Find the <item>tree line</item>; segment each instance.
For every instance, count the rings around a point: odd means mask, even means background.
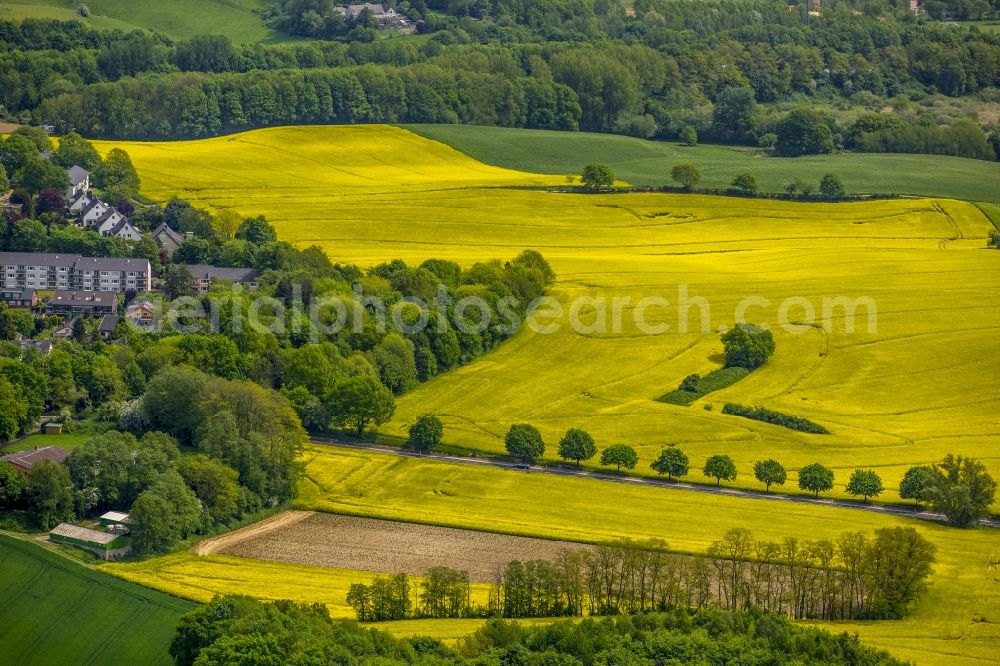
[[[927,504],[934,512],[944,515],[950,524],[964,528],[976,525],[981,517],[988,515],[996,494],[997,484],[981,461],[949,453],[940,464],[910,467],[900,485],[899,497]],[[540,431],[532,425],[520,423],[510,426],[504,440],[507,454],[528,466],[542,457],[546,447]],[[598,448],[592,436],[583,429],[570,428],[559,441],[558,456],[579,466],[597,456]],[[671,481],[687,476],[691,468],[689,457],[677,446],[671,445],[663,448],[649,466],[653,471]],[[798,472],[798,488],[815,496],[834,489],[835,472],[821,462],[804,465]],[[847,493],[866,501],[885,492],[881,476],[873,469],[854,469],[844,488]],[[419,450],[431,450],[443,437],[440,421],[434,416],[423,416],[410,431],[410,444]],[[601,466],[613,466],[618,471],[635,469],[639,460],[635,447],[618,442],[602,450],[599,462]],[[723,480],[735,481],[738,475],[735,461],[728,454],[714,454],[707,458],[701,470],[706,478],[714,479],[719,486]],[[753,476],[769,492],[772,485],[783,486],[787,480],[786,468],[776,459],[761,459],[753,464]],[[425,440],[419,436],[419,430],[428,423],[434,423],[435,437]]]
[[[997,85],[1000,38],[985,32],[920,23],[903,15],[859,16],[835,4],[820,17],[790,11],[781,2],[713,2],[709,15],[704,2],[643,2],[631,17],[620,7],[564,24],[569,27],[620,25],[594,34],[560,37],[550,24],[566,13],[528,11],[517,21],[540,22],[531,37],[499,17],[509,10],[494,7],[482,21],[470,18],[440,29],[428,41],[392,40],[233,46],[225,38],[200,36],[175,44],[161,36],[116,32],[95,34],[72,23],[26,21],[0,23],[0,42],[11,48],[0,60],[0,101],[13,116],[25,115],[91,136],[126,138],[197,137],[275,124],[330,122],[457,122],[501,126],[617,132],[650,138],[683,138],[689,127],[710,141],[765,144],[788,123],[787,115],[765,106],[788,100],[845,98],[875,109],[864,97],[920,99],[932,92],[961,97]],[[956,124],[946,132],[895,114],[910,129],[852,144],[856,150],[923,150],[990,159],[993,151],[976,123]],[[819,143],[820,149],[839,147],[851,131],[830,114],[822,115],[832,141]]]
[[[526,626],[505,619],[492,619],[451,648],[435,639],[425,637],[402,639],[349,621],[332,621],[327,610],[321,604],[307,605],[284,600],[268,603],[246,597],[220,597],[181,617],[169,650],[176,666],[190,666],[196,663],[274,663],[335,662],[349,666],[377,663],[446,666],[510,664],[559,664],[567,666],[595,663],[677,663],[729,664],[737,653],[745,664],[789,663],[880,666],[901,664],[887,653],[862,644],[856,636],[834,635],[822,629],[798,625],[783,617],[758,610],[739,612],[712,609],[692,610],[679,608],[664,612]]]
[[[845,533],[834,540],[808,541],[789,536],[780,542],[756,540],[746,528],[735,528],[710,545],[704,557],[671,554],[662,540],[630,541],[564,551],[554,560],[511,561],[499,571],[486,605],[472,602],[468,573],[442,567],[431,569],[419,583],[413,584],[405,574],[378,577],[370,584],[353,583],[346,599],[363,622],[419,618],[499,617],[510,618],[614,615],[657,612],[678,608],[744,611],[755,608],[797,619],[901,619],[925,587],[935,559],[935,548],[914,529],[897,527],[879,529],[871,537],[860,532]]]

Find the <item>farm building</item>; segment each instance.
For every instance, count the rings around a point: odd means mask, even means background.
[[[49,435],[59,435],[63,433],[63,424],[59,422],[54,422],[50,421],[44,425],[44,434]]]
[[[100,524],[105,527],[119,525],[129,525],[131,522],[130,517],[128,513],[113,511],[109,511],[102,515],[99,519]]]
[[[68,457],[69,453],[60,447],[56,446],[47,446],[32,450],[12,453],[4,456],[0,456],[0,461],[6,462],[14,466],[17,471],[23,475],[27,475],[35,465],[42,460],[50,460],[55,463],[61,463]]]
[[[129,538],[117,533],[94,530],[67,523],[62,523],[49,532],[50,541],[72,545],[94,553],[105,560],[119,559],[131,552],[131,546]]]

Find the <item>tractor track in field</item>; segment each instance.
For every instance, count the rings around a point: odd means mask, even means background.
[[[436,453],[422,454],[414,451],[383,445],[368,445],[330,439],[310,438],[310,442],[317,445],[382,453],[400,457],[496,468],[514,472],[546,474],[563,477],[588,479],[680,491],[695,492],[756,500],[786,502],[865,511],[908,518],[913,518],[935,522],[945,522],[944,516],[931,512],[886,505],[866,504],[851,501],[765,493],[754,491],[678,482],[672,482],[644,477],[620,476],[592,471],[534,466],[526,470],[511,463],[485,458],[472,458]],[[981,527],[1000,528],[1000,519],[992,518],[979,521]]]

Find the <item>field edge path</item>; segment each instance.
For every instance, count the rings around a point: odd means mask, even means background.
[[[264,520],[224,534],[204,540],[193,546],[190,551],[199,556],[206,556],[215,554],[248,539],[260,536],[277,529],[293,525],[304,520],[315,513],[311,511],[287,510]]]

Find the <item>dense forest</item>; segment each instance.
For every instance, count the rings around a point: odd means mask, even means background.
[[[759,611],[739,612],[676,609],[671,612],[557,623],[530,627],[504,620],[492,620],[452,648],[428,637],[397,639],[384,632],[363,627],[353,622],[331,620],[324,606],[298,604],[288,601],[266,603],[243,597],[221,597],[181,618],[170,651],[177,666],[220,663],[273,664],[335,663],[350,666],[365,664],[413,664],[443,666],[559,665],[578,666],[585,664],[722,664],[767,665],[774,664],[888,666],[900,663],[885,652],[871,648],[845,633],[837,636],[813,627],[797,626],[783,618]]]
[[[172,138],[207,136],[261,126],[296,123],[415,122],[474,124],[623,133],[648,138],[675,138],[690,127],[704,140],[770,146],[788,109],[803,105],[816,108],[831,134],[829,149],[939,153],[995,159],[995,120],[970,121],[976,110],[942,112],[926,100],[966,98],[984,106],[996,101],[1000,70],[1000,35],[919,17],[886,2],[825,3],[821,16],[771,0],[644,0],[627,12],[621,2],[593,2],[523,2],[399,3],[397,8],[420,17],[425,35],[392,39],[350,37],[278,44],[233,45],[224,37],[200,36],[177,44],[160,35],[93,31],[75,22],[0,21],[0,101],[10,118],[28,118],[93,137]],[[282,2],[280,11],[321,14],[328,2]]]

